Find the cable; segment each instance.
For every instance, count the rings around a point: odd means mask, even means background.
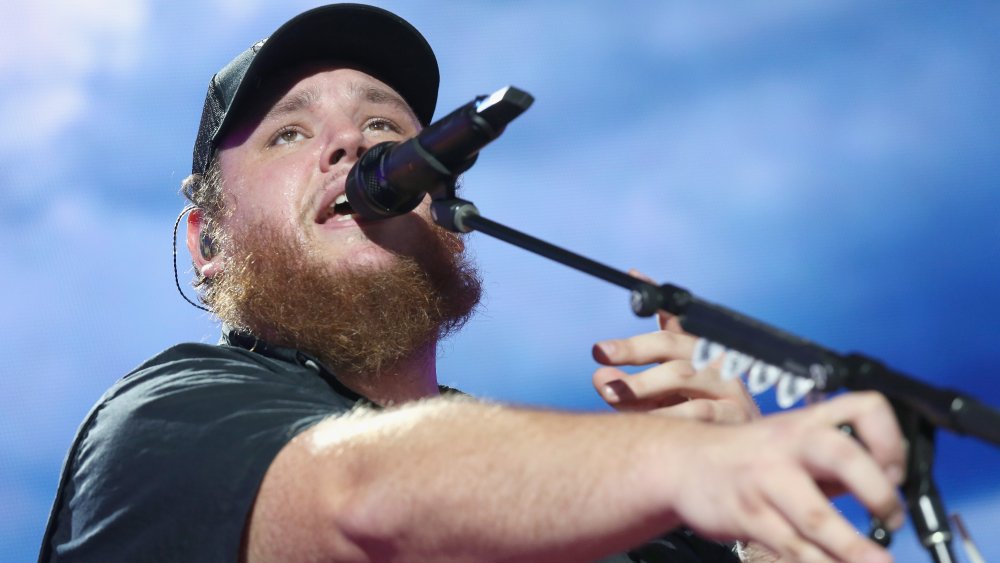
[[[173,269],[175,284],[178,291],[185,301],[197,308],[207,312],[212,313],[213,311],[193,301],[185,294],[180,285],[177,264],[177,233],[180,221],[187,214],[197,208],[195,205],[187,205],[180,213],[175,221],[173,228],[172,246],[173,250],[172,254],[173,258]]]

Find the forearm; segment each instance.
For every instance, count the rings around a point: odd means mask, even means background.
[[[441,399],[412,405],[389,412],[327,421],[295,440],[306,454],[304,469],[311,477],[314,495],[302,502],[320,508],[328,547],[360,560],[509,560],[580,561],[627,549],[678,524],[669,508],[671,462],[662,450],[670,435],[693,423],[634,415],[583,415],[514,409],[469,401]]]

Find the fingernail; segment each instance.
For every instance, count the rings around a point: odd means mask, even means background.
[[[610,341],[605,341],[597,344],[598,347],[604,355],[606,357],[610,359],[614,354],[616,350],[616,347],[614,343]]]
[[[620,399],[619,395],[616,392],[611,385],[606,384],[602,388],[602,393],[608,402],[618,402]]]

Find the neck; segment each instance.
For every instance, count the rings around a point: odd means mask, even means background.
[[[386,368],[381,369],[374,377],[370,374],[360,374],[340,373],[336,374],[337,378],[348,387],[369,400],[381,406],[398,405],[430,397],[438,396],[439,392],[436,373],[436,342],[431,342],[418,349],[412,354]]]

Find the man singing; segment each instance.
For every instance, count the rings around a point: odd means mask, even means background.
[[[689,361],[695,341],[668,318],[659,332],[595,344],[595,386],[620,413],[586,414],[527,409],[478,401],[436,383],[436,350],[440,340],[463,325],[481,297],[478,275],[463,253],[463,239],[432,224],[427,201],[405,215],[377,221],[359,219],[345,202],[345,177],[359,157],[374,144],[411,138],[432,121],[440,79],[435,56],[421,34],[398,16],[374,7],[344,4],[321,7],[301,14],[229,63],[211,79],[195,144],[193,172],[182,188],[192,203],[186,236],[202,301],[224,322],[219,345],[181,344],[162,352],[117,382],[88,414],[69,452],[39,561],[671,561],[736,561],[737,540],[763,547],[745,559],[802,561],[891,562],[890,554],[863,537],[830,506],[827,495],[848,492],[895,528],[903,521],[895,487],[902,479],[903,449],[891,409],[879,394],[858,394],[762,419],[738,381],[722,381],[714,368],[695,371]],[[617,365],[658,364],[627,379]],[[850,422],[868,450],[836,428]]]

